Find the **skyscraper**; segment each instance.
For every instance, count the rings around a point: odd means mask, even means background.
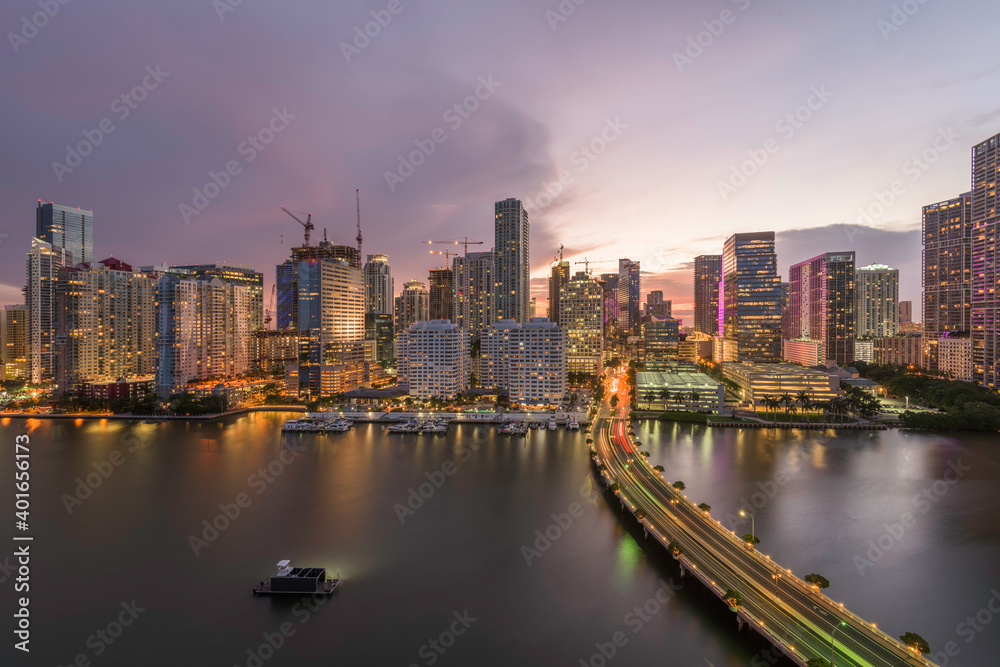
[[[412,324],[429,320],[429,296],[427,288],[421,280],[411,280],[405,284],[402,294],[395,299],[395,325],[397,332],[408,329]]]
[[[365,313],[392,315],[394,294],[394,283],[388,256],[384,254],[367,255],[367,261],[364,268],[365,280]]]
[[[24,293],[28,324],[30,381],[34,384],[54,380],[56,370],[55,355],[55,338],[58,321],[57,290],[60,268],[72,262],[69,251],[34,237],[28,255]]]
[[[824,253],[824,254],[794,265],[790,269],[789,294],[789,317],[792,339],[805,339],[821,342],[823,360],[833,360],[840,365],[845,365],[855,360],[855,252]]]
[[[28,323],[27,324],[28,314],[24,305],[7,305],[0,313],[2,325],[2,333],[0,337],[3,347],[3,360],[6,379],[28,379],[30,370],[29,366]]]
[[[701,255],[694,258],[694,327],[696,331],[710,335],[717,335],[719,331],[719,284],[722,278],[722,255]]]
[[[498,318],[526,322],[529,318],[530,284],[529,219],[521,201],[515,198],[509,198],[495,203],[495,276],[496,288],[495,293],[497,314]]]
[[[551,267],[551,274],[549,278],[548,291],[548,319],[557,325],[561,325],[560,314],[560,295],[561,291],[569,281],[570,277],[570,265],[568,261],[559,261]]]
[[[721,318],[727,350],[731,344],[735,349],[731,355],[728,351],[725,356],[741,361],[778,362],[781,356],[781,281],[778,275],[774,232],[735,234],[725,241],[722,263],[723,270]]]
[[[189,270],[194,278],[208,278],[217,277],[224,282],[231,284],[237,284],[247,286],[250,298],[250,329],[251,333],[264,328],[263,315],[263,274],[250,267],[223,262],[212,264],[181,265],[173,267]]]
[[[500,320],[483,330],[481,361],[482,383],[483,387],[507,392],[512,403],[545,404],[559,403],[565,400],[567,385],[567,364],[566,331],[544,318],[534,318],[527,323],[518,323],[512,320]]]
[[[455,323],[469,332],[471,343],[479,342],[482,329],[497,320],[494,294],[495,284],[494,253],[491,251],[470,253],[453,259],[454,291],[454,302],[453,311]]]
[[[672,318],[672,300],[664,300],[662,290],[655,290],[647,294],[645,310],[644,314],[661,320],[665,319]]]
[[[112,381],[121,377],[148,376],[154,373],[157,359],[156,336],[156,278],[112,257],[97,263],[61,267],[57,289],[56,374],[57,383],[63,390],[74,390],[81,382]]]
[[[1000,171],[1000,133],[973,147],[972,172],[972,347],[974,380],[984,386],[1000,389],[1000,286],[1000,226],[997,221],[1000,210],[997,182]]]
[[[604,291],[604,335],[607,337],[613,337],[617,335],[619,324],[618,289],[619,281],[619,273],[602,274],[598,282],[602,287]]]
[[[924,369],[938,371],[938,340],[946,334],[968,335],[971,330],[972,288],[972,193],[965,193],[956,198],[922,207],[923,269],[922,279],[923,295]],[[912,319],[912,313],[905,321],[901,310],[900,323]]]
[[[52,248],[64,250],[71,254],[70,260],[74,265],[83,262],[89,263],[93,261],[93,212],[72,207],[39,201],[36,211],[36,237],[52,246]]]
[[[856,270],[856,334],[858,338],[881,338],[897,336],[899,328],[898,318],[899,270],[880,264],[873,264]]]
[[[619,259],[618,288],[618,314],[620,331],[632,336],[639,335],[641,326],[641,288],[640,265],[638,261],[627,259]]]
[[[451,269],[443,267],[429,270],[429,319],[454,319],[454,275]]]
[[[398,334],[398,377],[400,383],[408,386],[410,395],[425,399],[434,398],[445,399],[452,398],[469,387],[470,379],[470,365],[468,332],[445,319],[413,322]]]
[[[292,257],[276,267],[277,329],[306,330],[309,326],[300,326],[298,321],[299,309],[298,305],[300,264],[330,259],[342,260],[352,267],[361,268],[360,260],[357,247],[351,246],[334,245],[326,240],[324,232],[324,240],[315,246],[304,246],[292,248]]]
[[[594,375],[598,371],[603,350],[604,292],[601,285],[585,272],[577,272],[562,289],[559,300],[559,308],[561,323],[567,334],[567,356],[568,372]]]

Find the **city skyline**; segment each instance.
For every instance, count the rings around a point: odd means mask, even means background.
[[[354,233],[353,187],[362,188],[366,249],[397,257],[398,282],[425,275],[433,263],[409,249],[425,238],[489,237],[490,200],[515,195],[526,201],[533,224],[532,295],[543,313],[549,259],[564,242],[568,262],[590,257],[632,257],[642,264],[646,288],[662,289],[686,325],[691,323],[690,257],[713,252],[733,218],[745,229],[775,229],[780,271],[818,252],[798,252],[804,241],[826,234],[829,246],[857,250],[859,264],[882,263],[901,268],[904,300],[922,302],[913,280],[919,273],[918,245],[921,207],[966,191],[968,150],[976,142],[1000,130],[995,104],[985,92],[999,73],[967,52],[927,52],[927,40],[963,39],[969,19],[986,26],[999,9],[982,3],[928,4],[896,31],[879,26],[891,18],[892,2],[876,2],[848,12],[832,7],[808,7],[786,16],[752,3],[733,4],[736,20],[689,64],[676,61],[714,12],[633,2],[609,7],[591,4],[554,23],[537,5],[458,5],[443,24],[437,12],[406,11],[349,62],[340,47],[369,16],[363,9],[324,7],[310,30],[324,30],[323,51],[298,60],[268,34],[293,19],[276,9],[243,5],[222,19],[209,9],[128,7],[142,19],[125,31],[122,21],[82,15],[76,25],[60,17],[18,48],[7,69],[3,114],[25,130],[7,144],[15,160],[5,165],[0,207],[12,238],[28,203],[40,198],[95,211],[100,256],[127,257],[144,264],[234,262],[253,265],[270,285],[270,270],[302,236],[277,207],[307,209],[335,243],[352,243]],[[808,38],[765,48],[764,56],[782,64],[775,76],[745,70],[738,57],[768,25]],[[90,52],[70,63],[56,57],[76,29],[134,50],[141,64]],[[448,135],[426,162],[390,191],[385,175],[438,126]],[[631,45],[657,26],[655,57],[628,77],[618,77],[630,57],[624,38],[594,51],[593,44],[625,30]],[[739,163],[773,134],[781,146],[735,193],[719,192]],[[65,146],[83,141],[106,116],[115,126],[80,164],[57,172],[52,163],[68,164]],[[872,207],[896,178],[906,190],[865,229],[834,226],[859,224],[859,209]],[[198,20],[207,39],[186,39],[184,55],[170,46],[172,19]],[[423,68],[393,74],[400,58],[421,50],[427,37],[436,42]],[[656,81],[654,96],[675,100],[664,123],[644,86],[637,97],[633,76]],[[271,125],[282,129],[263,150],[239,154],[247,136]],[[512,63],[498,45],[516,29],[531,57]],[[0,268],[0,300],[18,302],[19,272]],[[574,83],[587,76],[586,103],[576,94],[551,94],[546,87],[553,79]],[[193,189],[202,190],[221,169],[226,186],[199,211]],[[833,66],[822,58],[825,43],[849,39],[849,55]],[[226,87],[227,77],[258,80],[262,72],[288,78],[281,84]],[[487,28],[492,38],[469,58],[466,37]],[[577,72],[551,56],[556,48],[591,66]],[[809,119],[799,127],[775,124],[804,105]],[[53,113],[44,99],[71,93],[76,103]],[[443,114],[472,95],[478,108],[467,116]],[[608,147],[592,161],[577,149],[600,138]],[[571,181],[549,204],[547,192],[563,170]],[[16,27],[22,15],[13,5],[0,13],[0,22]],[[5,266],[19,259],[15,242],[0,244]],[[220,45],[232,54],[214,65],[202,66]],[[927,150],[935,160],[924,169],[909,161]],[[762,89],[767,91],[750,110],[738,101]],[[604,234],[619,218],[629,220],[627,233]],[[383,135],[382,146],[367,151],[363,136]],[[774,218],[773,210],[808,209],[809,214]],[[208,113],[197,119],[185,112],[194,100]],[[234,157],[241,172],[226,177],[225,163]],[[95,69],[106,73],[99,82],[80,83]],[[390,234],[397,220],[408,221],[404,234]],[[664,226],[678,231],[678,238],[661,238]],[[361,97],[370,100],[360,107],[340,100]],[[182,203],[198,211],[184,220]],[[37,80],[49,90],[37,98]],[[405,108],[405,122],[391,110]],[[607,92],[595,98],[594,83]]]

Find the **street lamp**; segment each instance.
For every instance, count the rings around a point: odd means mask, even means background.
[[[847,625],[846,622],[841,621],[833,630],[831,634],[831,662],[830,660],[831,667],[834,667],[835,650],[834,647],[834,639],[836,631],[843,627]]]
[[[753,537],[756,537],[755,528],[755,515],[750,514],[752,521],[752,528],[751,533]],[[748,515],[745,510],[741,509],[739,513],[741,517],[745,517]]]

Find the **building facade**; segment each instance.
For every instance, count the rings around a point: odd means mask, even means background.
[[[803,339],[820,341],[825,360],[833,360],[839,365],[846,365],[855,360],[854,342],[856,337],[855,328],[855,253],[850,251],[823,254],[790,267],[788,318],[792,340]]]
[[[940,338],[937,345],[938,361],[938,370],[945,377],[950,379],[967,382],[973,382],[972,340],[967,337],[955,337],[947,336]]]
[[[615,273],[602,274],[598,282],[604,291],[604,331],[606,337],[616,337],[619,329],[618,324],[619,319],[618,296],[618,291],[619,275]]]
[[[818,340],[802,339],[786,340],[782,340],[783,359],[788,362],[808,367],[824,364],[827,358],[824,354],[823,342]]]
[[[701,255],[694,258],[694,325],[695,331],[712,336],[719,334],[719,285],[722,279],[722,255]]]
[[[365,312],[392,316],[394,308],[394,282],[388,255],[383,254],[367,255],[367,260],[364,267],[365,283]]]
[[[409,386],[409,395],[423,399],[449,399],[468,389],[470,381],[469,362],[469,333],[446,319],[414,322],[398,335],[398,382]]]
[[[512,319],[522,322],[529,321],[530,284],[530,229],[528,213],[521,201],[515,198],[508,198],[495,203],[495,293],[497,317],[503,319]]]
[[[636,336],[641,335],[641,283],[640,262],[627,259],[620,259],[617,288],[618,308],[618,325],[619,333],[624,333],[630,336]]]
[[[430,269],[429,276],[429,319],[441,319],[454,320],[454,275],[452,269],[446,268]]]
[[[570,265],[568,261],[559,261],[552,266],[548,286],[548,319],[557,325],[561,325],[560,314],[560,297],[562,290],[570,280]]]
[[[973,147],[972,168],[972,346],[974,381],[985,387],[1000,388],[1000,224],[1000,198],[997,187],[998,173],[1000,169],[1000,133]]]
[[[29,352],[28,311],[24,305],[7,305],[0,313],[0,347],[2,347],[5,376],[7,380],[23,379],[28,380],[30,375]]]
[[[971,331],[972,279],[972,194],[967,192],[956,198],[922,207],[922,243],[923,332],[925,336],[924,367],[932,372],[938,370],[937,353],[938,340],[947,334],[966,334]],[[903,312],[905,302],[900,302],[900,324],[912,322],[912,311]]]
[[[647,294],[644,315],[662,320],[672,318],[672,300],[664,300],[662,290],[656,290]]]
[[[727,342],[726,356],[734,356],[739,361],[777,362],[781,355],[781,281],[778,275],[774,232],[734,234],[724,244],[723,261],[723,280],[720,287],[722,332]]]
[[[879,338],[874,340],[874,349],[875,363],[882,365],[895,365],[920,368],[923,360],[923,336],[919,334],[903,335]]]
[[[559,297],[559,311],[562,322],[561,326],[566,330],[567,364],[568,372],[596,375],[599,370],[603,348],[604,306],[604,292],[601,285],[585,272],[577,272],[561,290]]]
[[[880,264],[873,264],[868,266],[858,268],[856,272],[856,334],[858,338],[871,338],[875,339],[895,336],[899,330],[899,270]]]
[[[56,329],[58,322],[57,297],[57,286],[61,268],[71,263],[71,254],[38,238],[33,238],[27,261],[26,281],[24,292],[28,327],[29,377],[32,384],[53,381],[56,373],[55,345]]]
[[[39,200],[36,211],[36,228],[35,237],[51,245],[54,250],[65,250],[70,256],[66,259],[74,264],[93,262],[93,212],[75,207],[46,203]]]
[[[467,254],[453,259],[454,291],[454,303],[453,310],[456,324],[468,331],[472,342],[479,341],[482,329],[496,321],[496,306],[494,297],[495,281],[494,252],[488,251]]]
[[[484,330],[482,340],[482,357],[480,363],[483,387],[500,391],[506,391],[512,403],[539,405],[563,403],[567,395],[567,358],[566,331],[545,318],[535,318],[523,324],[512,320],[500,320]]]
[[[429,320],[429,293],[424,283],[418,280],[411,280],[406,283],[401,295],[395,299],[395,326],[397,331],[405,330],[415,323]]]
[[[213,264],[180,265],[173,267],[190,271],[191,276],[198,279],[217,278],[226,283],[247,286],[250,297],[250,329],[251,333],[264,328],[263,316],[263,274],[249,267],[222,262]]]

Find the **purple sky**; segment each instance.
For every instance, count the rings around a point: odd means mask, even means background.
[[[920,300],[919,207],[969,190],[969,146],[1000,131],[1000,57],[994,47],[1000,9],[995,2],[961,0],[925,2],[910,16],[893,12],[894,2],[786,3],[746,0],[691,3],[589,0],[563,18],[557,1],[266,2],[247,0],[219,15],[227,0],[68,2],[35,33],[21,19],[40,10],[35,1],[9,0],[0,9],[0,27],[6,35],[0,61],[0,112],[4,121],[0,183],[0,301],[18,302],[38,198],[95,210],[95,259],[113,255],[135,264],[228,261],[253,265],[270,281],[302,230],[278,209],[309,210],[333,242],[354,243],[354,188],[361,188],[365,253],[388,252],[398,287],[441,262],[420,241],[468,236],[492,244],[492,204],[511,195],[533,202],[531,251],[537,294],[541,303],[549,264],[562,242],[569,260],[633,258],[643,262],[643,292],[660,288],[678,304],[691,304],[690,265],[693,255],[720,252],[724,237],[737,231],[776,230],[781,269],[825,251],[857,250],[859,263],[883,262],[901,268],[902,299]],[[188,224],[179,208],[231,161],[236,175]],[[434,152],[402,182],[387,183],[386,175],[438,129]],[[295,117],[273,122],[281,131],[252,159],[239,145],[271,123],[276,108]],[[102,142],[71,171],[53,168],[88,131]],[[374,10],[386,24],[368,44],[345,57],[344,49]],[[859,211],[899,179],[895,201],[859,228]],[[744,183],[730,180],[732,168],[755,154],[761,164]],[[145,79],[150,90],[131,109],[118,100]],[[561,175],[567,184],[551,204],[540,206],[539,196]],[[478,91],[481,98],[466,118],[446,111]],[[678,64],[691,39],[706,45]],[[927,151],[926,169],[906,161]],[[115,129],[103,135],[98,128],[105,117]],[[798,109],[802,122],[781,120]],[[166,73],[156,81],[146,67]],[[720,182],[735,188],[720,195]]]

